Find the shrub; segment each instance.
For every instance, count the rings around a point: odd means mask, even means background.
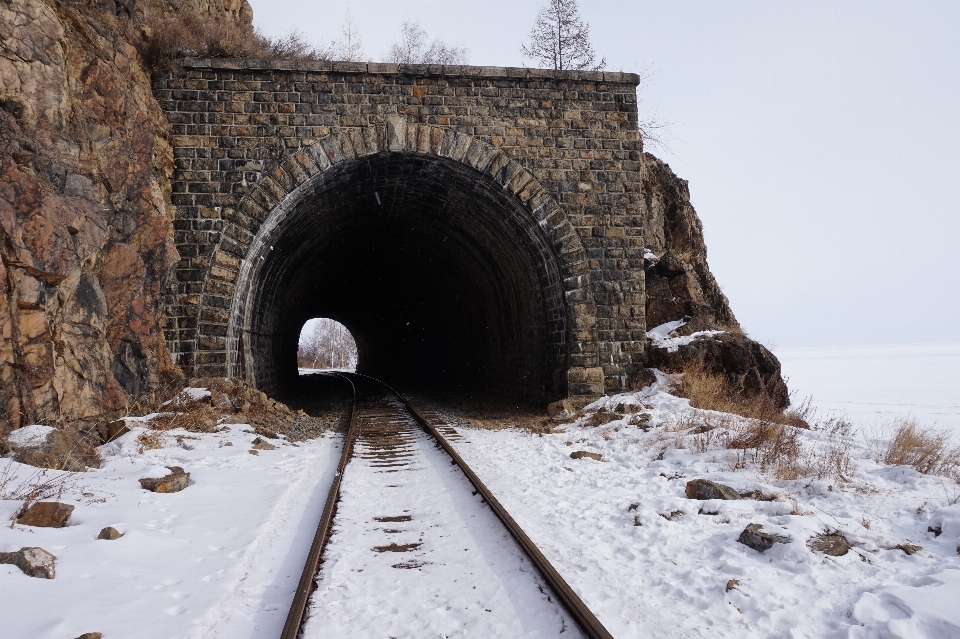
[[[951,435],[949,431],[919,425],[914,419],[902,419],[895,423],[892,437],[883,451],[879,461],[889,465],[909,465],[921,473],[943,475],[960,482],[960,447],[951,445]]]
[[[704,370],[697,362],[687,362],[674,382],[673,393],[690,400],[691,406],[702,409],[730,413],[753,419],[795,426],[806,425],[792,415],[786,416],[766,394],[760,393],[749,395],[734,387],[723,374],[719,374]]]
[[[834,478],[841,481],[848,481],[853,473],[850,440],[855,431],[852,424],[843,417],[835,417],[815,424],[813,430],[822,433],[824,441],[821,446],[813,449],[808,456],[809,472],[814,475],[817,479]]]
[[[800,462],[802,450],[798,431],[794,428],[783,424],[757,419],[747,419],[731,424],[725,434],[725,447],[739,451],[734,463],[735,467],[744,467],[748,461],[757,464],[761,471],[771,473],[778,479],[795,479],[805,474]]]
[[[146,35],[141,46],[141,54],[149,68],[160,68],[169,66],[179,59],[190,57],[220,58],[247,57],[315,60],[327,58],[326,52],[311,45],[299,31],[292,31],[283,37],[272,39],[253,29],[250,25],[230,20],[209,20],[197,15],[180,13],[172,17],[154,17],[148,20],[145,31]]]

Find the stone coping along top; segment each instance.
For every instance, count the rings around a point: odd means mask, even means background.
[[[509,79],[547,79],[598,82],[627,83],[637,86],[640,82],[640,76],[633,73],[619,72],[564,70],[508,67],[457,65],[409,64],[307,60],[293,60],[250,58],[185,58],[182,63],[183,67],[234,70],[266,70],[312,72],[359,73],[380,74],[399,74],[423,76],[471,77]]]

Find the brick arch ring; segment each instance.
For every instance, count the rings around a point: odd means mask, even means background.
[[[397,153],[430,156],[464,166],[491,178],[518,201],[541,230],[559,265],[566,310],[569,353],[583,349],[583,335],[596,335],[597,320],[585,249],[576,231],[553,196],[520,163],[502,151],[474,136],[441,127],[411,123],[401,116],[388,117],[385,124],[338,131],[287,157],[258,181],[234,208],[222,211],[223,232],[214,252],[199,302],[195,364],[198,373],[216,373],[251,379],[250,353],[244,353],[243,327],[248,325],[252,309],[248,303],[260,260],[271,247],[266,243],[309,188],[336,166],[370,156]],[[584,371],[584,363],[568,361],[567,369]]]

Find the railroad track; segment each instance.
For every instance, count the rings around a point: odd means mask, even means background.
[[[537,623],[563,633],[572,622],[589,639],[613,639],[607,631],[447,440],[460,437],[454,429],[425,418],[402,396],[381,382],[362,375],[337,373],[354,387],[353,409],[339,464],[281,636],[285,639],[318,636],[364,636],[364,630],[355,626],[369,624],[369,636],[391,636],[390,613],[394,597],[417,603],[418,610],[398,616],[398,635],[410,632],[403,622],[421,624],[424,636],[443,636],[461,623],[486,629],[499,628],[503,637],[532,627],[519,620],[512,629],[497,626],[495,611],[507,610],[536,617]],[[325,552],[336,519],[338,532],[332,560]],[[326,566],[320,582],[324,592],[316,592],[321,565]],[[399,569],[385,582],[386,568]],[[352,619],[350,628],[337,627],[345,619]]]

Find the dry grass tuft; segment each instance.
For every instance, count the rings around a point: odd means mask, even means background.
[[[960,482],[960,447],[952,446],[950,431],[919,425],[914,419],[902,419],[895,423],[893,435],[882,454],[879,461],[889,465],[909,465],[921,473],[946,476]]]
[[[164,444],[164,437],[161,433],[154,431],[145,431],[140,433],[137,439],[138,448],[140,452],[147,450],[151,450],[163,448]]]
[[[824,441],[820,447],[815,449],[807,455],[808,472],[818,479],[832,478],[841,481],[850,481],[854,468],[851,456],[851,450],[850,441],[854,433],[854,429],[851,423],[842,417],[835,417],[816,424],[813,429],[823,434]]]
[[[788,416],[765,394],[748,395],[732,387],[725,376],[705,370],[696,362],[688,362],[674,381],[673,393],[677,395],[689,399],[692,407],[733,414],[752,419],[794,426],[805,426],[795,415]]]
[[[756,419],[733,422],[725,433],[725,447],[737,451],[733,464],[734,468],[742,468],[751,462],[757,465],[762,472],[770,473],[777,479],[789,480],[799,478],[805,474],[801,459],[802,448],[798,431],[790,426]]]
[[[141,53],[146,63],[153,68],[163,68],[184,57],[225,58],[244,57],[312,60],[327,59],[328,53],[311,45],[299,31],[293,31],[285,36],[275,39],[268,38],[248,25],[228,20],[213,21],[198,15],[180,13],[172,17],[158,16],[149,20],[145,32],[148,34],[141,48]]]
[[[584,424],[585,426],[596,427],[604,425],[616,420],[622,419],[624,415],[618,412],[610,411],[605,408],[601,408],[598,410],[589,414],[589,416]]]

